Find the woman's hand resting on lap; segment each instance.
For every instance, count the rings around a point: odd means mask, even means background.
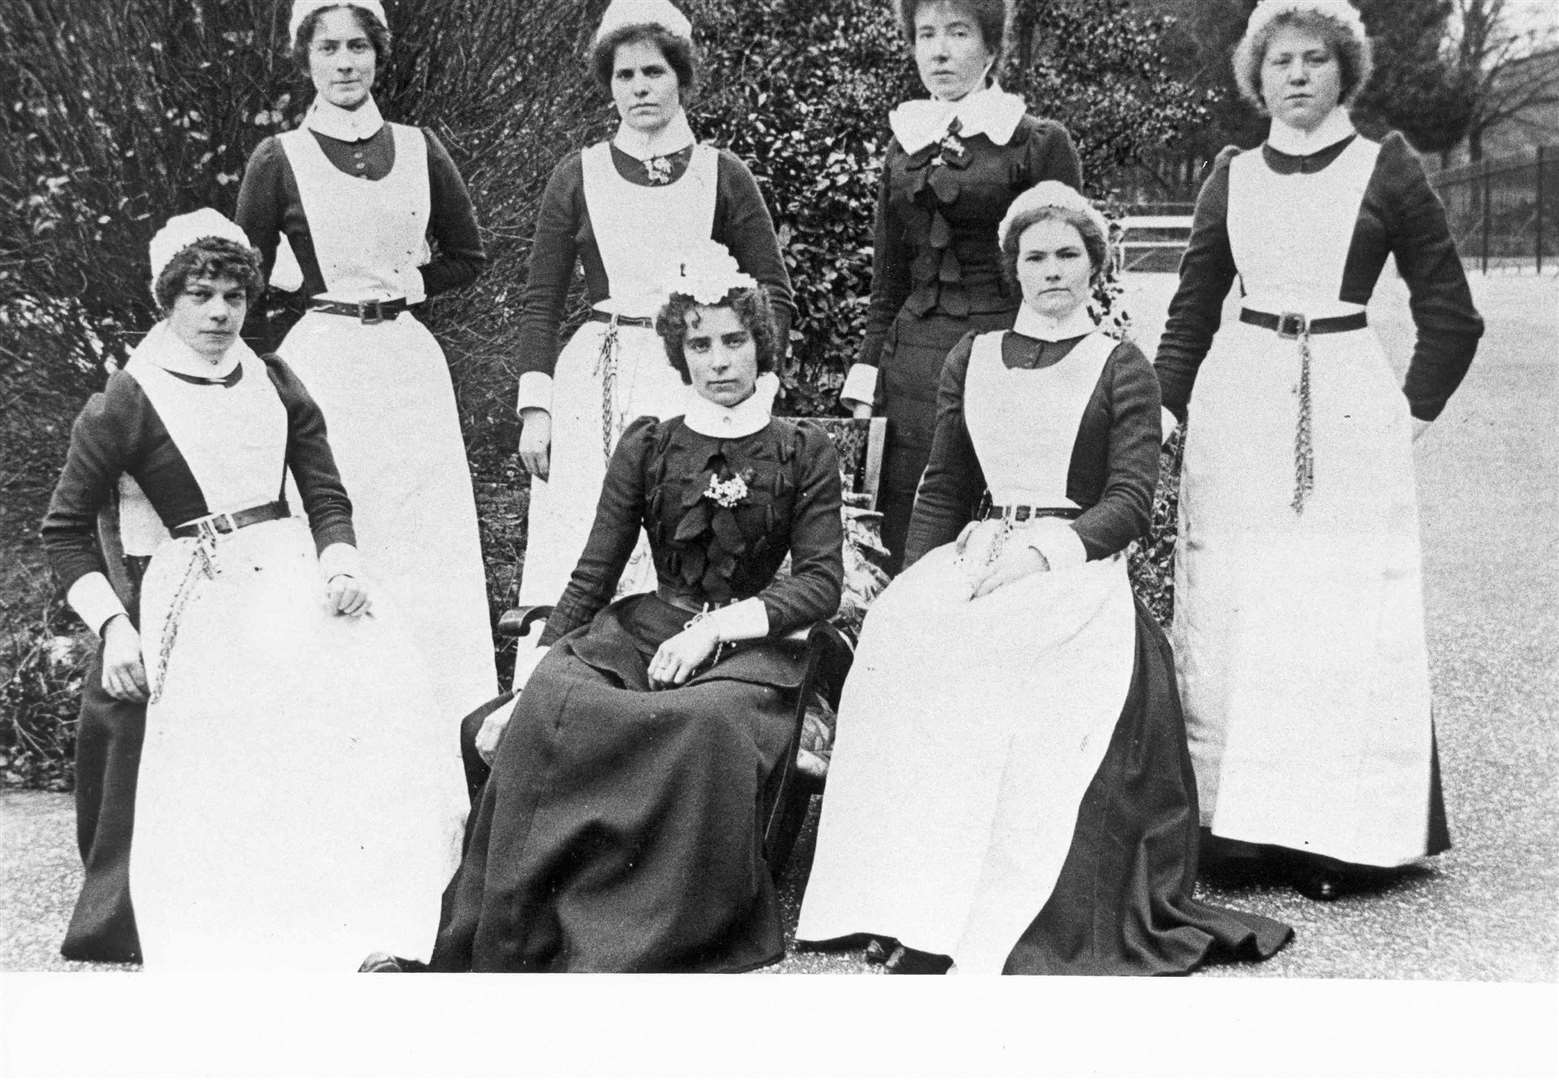
[[[651,687],[657,689],[684,684],[700,666],[704,664],[715,651],[719,644],[718,632],[706,622],[697,622],[662,643],[649,666],[648,673]]]

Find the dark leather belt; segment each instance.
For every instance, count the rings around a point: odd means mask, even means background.
[[[590,321],[605,323],[611,323],[615,321],[620,326],[652,328],[656,325],[654,317],[618,315],[593,308],[589,317]]]
[[[291,516],[290,508],[284,498],[235,512],[210,515],[187,522],[173,529],[171,535],[176,538],[187,538],[201,536],[215,537],[230,534],[250,526]]]
[[[318,298],[310,300],[308,310],[356,318],[363,324],[372,325],[394,320],[399,313],[408,310],[409,304],[403,297],[390,300],[373,299],[355,302],[338,301]]]
[[[1306,335],[1336,333],[1367,328],[1367,314],[1362,311],[1345,315],[1310,319],[1300,313],[1288,312],[1277,314],[1245,308],[1240,313],[1241,322],[1274,331],[1282,338],[1293,339]]]
[[[1079,508],[1048,508],[1028,506],[991,505],[984,514],[984,520],[991,520],[1009,518],[1016,522],[1050,517],[1071,520],[1078,518],[1082,512]]]

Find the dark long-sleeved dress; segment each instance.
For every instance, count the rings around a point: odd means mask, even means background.
[[[1435,419],[1469,367],[1482,328],[1440,203],[1414,154],[1398,134],[1372,143],[1337,116],[1332,141],[1302,155],[1273,148],[1221,153],[1198,201],[1193,230],[1156,363],[1166,407],[1187,421],[1173,635],[1205,825],[1217,836],[1380,867],[1397,866],[1449,846],[1434,749],[1410,419]],[[1388,256],[1394,256],[1408,290],[1417,339],[1404,384],[1399,387],[1364,312]],[[1220,308],[1237,276],[1244,310],[1240,321],[1220,330]],[[1336,320],[1302,332],[1302,319]],[[1273,331],[1288,313],[1287,338]]]
[[[1192,898],[1197,860],[1196,795],[1168,650],[1162,634],[1131,596],[1123,548],[1147,528],[1157,474],[1159,398],[1150,367],[1138,349],[1094,333],[1043,343],[1016,332],[970,335],[951,352],[943,373],[935,440],[910,529],[907,570],[873,604],[843,699],[815,858],[796,936],[816,943],[870,933],[952,959],[959,973],[1076,974],[1176,974],[1217,956],[1268,957],[1291,933],[1271,920],[1207,905]],[[1050,567],[971,600],[972,583],[999,549],[1022,544],[1041,550]],[[986,490],[998,508],[955,545]]]
[[[550,472],[547,479],[532,478],[526,547],[519,590],[520,603],[554,603],[563,591],[585,543],[610,453],[628,422],[644,415],[666,418],[684,412],[689,391],[668,363],[652,322],[662,302],[661,290],[682,251],[712,240],[727,247],[741,270],[763,284],[773,304],[780,341],[784,342],[794,311],[790,284],[768,209],[749,169],[731,152],[696,143],[667,156],[664,182],[652,180],[645,165],[610,142],[601,142],[563,158],[550,177],[538,214],[526,285],[519,343],[519,409],[544,408],[551,416]],[[560,351],[558,336],[576,266],[580,267],[593,314]],[[654,569],[642,541],[620,583],[623,593],[653,587]],[[773,375],[764,375],[757,389],[771,399],[779,386]]]
[[[1004,278],[996,228],[1016,195],[1045,179],[1082,187],[1079,157],[1066,130],[1055,122],[1024,116],[1007,142],[1000,145],[984,134],[959,137],[956,151],[935,143],[908,154],[896,138],[890,145],[884,165],[874,228],[874,265],[871,299],[862,349],[844,392],[871,396],[889,423],[878,505],[883,514],[882,534],[894,568],[900,564],[917,485],[930,453],[940,371],[948,352],[967,332],[1009,329],[1020,301],[1019,289]]]
[[[521,693],[470,822],[464,861],[447,889],[433,967],[437,970],[520,971],[738,971],[776,960],[783,951],[778,903],[762,851],[758,795],[789,745],[793,693],[802,675],[801,658],[780,636],[835,613],[842,581],[840,493],[837,459],[825,434],[808,424],[772,419],[756,433],[728,440],[697,432],[684,419],[640,419],[629,426],[612,458],[588,546],[542,640],[552,647]],[[682,687],[650,690],[645,668],[662,642],[677,634],[703,604],[757,597],[767,614],[770,637],[727,647]],[[642,526],[648,531],[660,589],[608,603]],[[712,475],[747,474],[748,495],[732,510],[721,510],[703,496]],[[774,578],[788,550],[792,574]]]

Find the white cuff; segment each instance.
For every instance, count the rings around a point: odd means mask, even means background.
[[[521,414],[525,409],[537,408],[550,412],[552,407],[553,379],[551,375],[537,371],[525,371],[519,378],[516,412]]]
[[[1161,442],[1166,443],[1173,435],[1179,423],[1174,414],[1166,407],[1161,407]]]
[[[1087,560],[1086,550],[1079,536],[1071,526],[1063,523],[1059,518],[1041,519],[1041,524],[1030,530],[1024,541],[1027,546],[1037,551],[1046,559],[1051,571],[1058,571],[1082,566]]]
[[[841,401],[871,405],[875,402],[878,368],[860,363],[854,363],[849,370],[840,394]]]
[[[760,639],[769,636],[769,621],[766,607],[758,597],[751,597],[713,612],[705,618],[714,625],[720,642],[731,642]]]
[[[71,585],[66,595],[67,602],[89,629],[100,636],[105,625],[112,617],[129,614],[105,575],[99,571],[84,575]]]
[[[336,574],[345,574],[356,577],[361,577],[361,564],[359,554],[355,547],[342,541],[328,545],[319,555],[319,563],[322,574],[327,581]]]

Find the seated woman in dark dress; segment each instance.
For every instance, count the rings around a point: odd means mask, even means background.
[[[757,377],[774,367],[779,345],[765,291],[714,242],[687,262],[657,323],[672,364],[696,393],[683,417],[637,419],[625,431],[610,461],[590,539],[541,641],[550,647],[511,712],[470,823],[465,859],[447,889],[432,969],[450,971],[740,971],[777,960],[783,953],[779,903],[764,859],[756,807],[762,786],[788,750],[793,694],[804,672],[800,649],[782,640],[787,633],[833,615],[840,601],[842,573],[839,466],[829,438],[815,426],[770,417],[768,395],[754,393]],[[658,577],[657,591],[610,601],[642,526],[647,531]],[[787,552],[792,572],[775,579]]]

